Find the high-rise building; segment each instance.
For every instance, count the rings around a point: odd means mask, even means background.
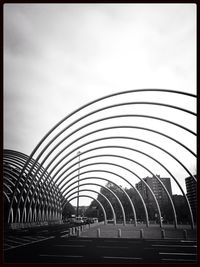
[[[196,181],[192,178],[194,177],[189,177],[185,178],[185,179],[187,194],[187,196],[192,210],[194,218],[194,220],[196,220],[196,216],[197,200],[196,183]],[[193,176],[196,178],[196,175]]]
[[[168,196],[164,189],[162,185],[163,184],[166,188],[170,196],[172,196],[171,182],[170,178],[161,178],[160,175],[156,175],[162,183],[162,184],[161,184],[155,176],[143,178],[143,180],[136,184],[136,187],[142,196],[146,204],[150,220],[157,220],[158,218],[158,212],[154,198],[152,194],[146,185],[147,184],[149,186],[157,200],[160,207],[162,211],[162,215],[165,221],[170,220],[170,215],[171,217],[169,210],[170,205]],[[147,182],[145,184],[143,181]]]
[[[167,202],[168,201],[168,197],[163,187],[156,177],[152,176],[154,177],[149,177],[143,178],[143,181],[145,181],[151,189],[156,197],[156,200],[157,198],[159,204],[161,205]],[[136,187],[141,194],[144,200],[149,201],[153,201],[153,197],[150,191],[145,184],[141,181],[140,182],[136,184]],[[161,178],[160,175],[157,175],[158,179],[159,178],[166,188],[170,195],[171,197],[172,195],[171,182],[170,178]]]

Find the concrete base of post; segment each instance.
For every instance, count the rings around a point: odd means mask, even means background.
[[[76,233],[76,228],[74,227],[72,228],[73,232],[73,235],[77,234]]]
[[[77,237],[80,237],[81,231],[80,227],[78,227],[77,230]]]
[[[165,230],[163,228],[161,231],[161,238],[164,239],[165,239]]]
[[[72,236],[73,235],[72,228],[69,228],[69,235]]]
[[[98,228],[97,231],[97,236],[99,239],[100,235],[100,228]]]
[[[120,239],[122,234],[121,233],[121,229],[118,229],[118,236]]]
[[[140,238],[143,239],[144,237],[144,230],[142,229],[140,229]]]
[[[183,231],[184,238],[186,241],[188,237],[187,236],[187,230],[185,228]]]

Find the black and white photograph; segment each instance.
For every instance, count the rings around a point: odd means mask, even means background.
[[[197,89],[197,4],[192,3],[3,3],[3,199],[3,246],[2,256],[4,264],[98,264],[197,264]]]

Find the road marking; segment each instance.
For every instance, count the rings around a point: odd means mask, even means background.
[[[191,262],[196,262],[196,260],[188,259],[160,259],[163,261],[178,261]]]
[[[195,247],[195,248],[198,246],[192,245],[193,246],[188,246],[180,245],[182,246],[174,245],[163,245],[159,244],[161,245],[152,245],[152,247],[170,247],[183,248],[190,248]]]
[[[67,258],[65,257],[69,258],[67,257],[80,258],[84,256],[76,255],[54,255],[50,254],[52,255],[45,254],[41,254],[38,256],[45,257],[63,257]]]
[[[107,256],[103,256],[103,258],[112,259],[130,259],[133,260],[131,259],[137,260],[135,259],[139,260],[142,260],[142,258],[130,257],[117,257]]]
[[[180,242],[187,243],[196,243],[198,241],[192,240],[180,240]]]
[[[69,237],[69,234],[64,234],[66,235],[62,235],[61,238],[64,238]]]
[[[22,237],[15,237],[11,236],[4,239],[8,240],[6,239],[11,239],[14,240],[12,239],[16,240],[24,241],[28,240]]]
[[[24,246],[36,243],[46,240],[54,238],[54,236],[52,236],[47,238],[40,240],[42,239],[34,241],[27,243],[12,247],[5,249],[4,250],[4,251],[8,250],[13,249]]]
[[[98,248],[108,248],[115,249],[113,248],[122,249],[128,249],[128,247],[124,247],[110,246],[95,246]]]
[[[8,242],[19,244],[24,244],[21,242],[10,239],[6,239],[7,243]]]
[[[165,252],[159,252],[159,254],[164,255],[185,255],[190,256],[188,255],[195,256],[197,255],[193,253],[177,253],[169,252],[171,253]]]
[[[86,247],[83,245],[54,245],[57,247]]]
[[[92,242],[94,240],[87,240],[77,239],[75,240],[68,240],[68,242],[80,242],[78,241],[85,242]]]

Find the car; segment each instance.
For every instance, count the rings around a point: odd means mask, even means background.
[[[77,217],[74,219],[74,223],[77,224],[83,224],[84,222],[83,218],[81,217]]]

